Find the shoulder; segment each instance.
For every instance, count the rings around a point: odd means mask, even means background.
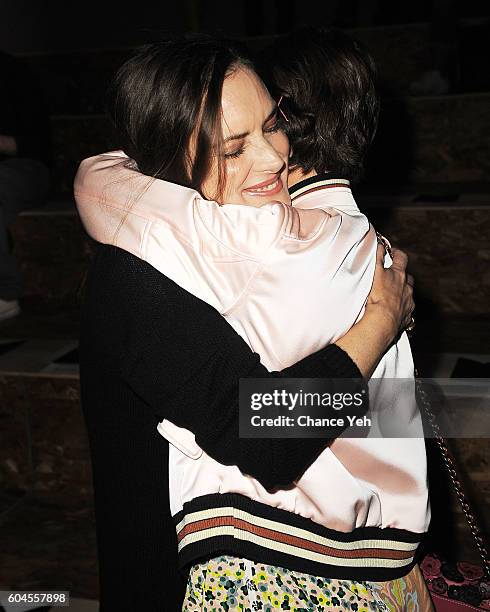
[[[139,295],[143,297],[149,294],[163,297],[168,291],[185,292],[177,284],[150,264],[129,252],[116,246],[97,243],[94,257],[89,270],[89,280],[100,288],[105,287],[107,291],[113,291],[115,296],[122,292],[126,295]]]
[[[88,275],[84,293],[81,322],[81,334],[84,338],[84,345],[91,355],[116,355],[121,371],[128,372],[143,354],[147,364],[162,365],[169,362],[181,364],[184,369],[196,364],[202,367],[212,361],[223,360],[222,354],[228,354],[230,362],[236,353],[240,362],[249,362],[255,358],[249,349],[243,347],[244,341],[213,307],[191,294],[146,262],[116,246],[98,244]]]
[[[219,314],[214,308],[187,291],[147,262],[116,246],[97,243],[95,255],[88,272],[85,295],[85,302],[89,302],[97,309],[107,308],[114,311],[125,312],[130,319],[136,318],[142,323],[145,317],[156,317],[160,319],[173,310],[184,317],[186,312],[192,311],[204,317],[206,313],[213,315]]]
[[[201,233],[205,243],[214,245],[219,244],[224,248],[245,259],[261,260],[267,251],[288,225],[292,210],[290,205],[275,201],[267,203],[260,207],[255,207],[242,204],[225,204],[221,205],[201,199],[197,202],[196,213],[199,217],[205,231]]]
[[[132,293],[139,291],[143,288],[149,288],[166,284],[167,278],[145,261],[122,249],[113,245],[97,243],[94,255],[88,271],[88,277],[90,284],[100,289],[105,288],[104,292],[109,291]]]

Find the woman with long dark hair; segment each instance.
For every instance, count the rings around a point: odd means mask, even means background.
[[[237,437],[237,388],[239,376],[277,376],[266,371],[214,311],[139,260],[114,247],[99,247],[87,289],[82,330],[82,385],[84,407],[93,453],[100,558],[105,561],[105,576],[116,576],[108,551],[112,531],[107,510],[110,488],[107,478],[117,447],[122,449],[129,434],[118,410],[129,403],[122,390],[130,396],[129,413],[141,430],[131,432],[140,452],[144,422],[147,435],[151,420],[143,415],[145,409],[193,432],[200,448],[223,465],[235,465],[269,489],[294,482],[328,444],[328,440],[248,440]],[[123,137],[123,149],[134,159],[141,173],[196,189],[222,202],[230,201],[257,206],[271,199],[287,200],[286,181],[288,153],[287,141],[276,126],[277,110],[249,63],[231,45],[206,39],[159,44],[146,49],[120,72],[114,113]],[[406,325],[413,307],[410,288],[405,286],[405,258],[396,252],[393,270],[383,270],[380,256],[375,281],[364,315],[337,343],[315,353],[282,371],[285,376],[369,376],[400,328]],[[110,422],[118,436],[111,451],[101,453],[105,423]],[[248,150],[239,163],[230,167],[224,160],[238,159],[236,142]],[[112,221],[122,241],[126,229],[119,214]],[[112,480],[112,493],[121,498],[120,482]],[[234,127],[228,135],[221,124],[221,108],[227,125]],[[146,192],[137,192],[140,203],[152,191],[150,183]],[[176,222],[180,214],[178,194],[175,190]],[[133,500],[133,520],[142,511]],[[354,357],[358,371],[342,348]],[[140,531],[149,528],[143,520]]]

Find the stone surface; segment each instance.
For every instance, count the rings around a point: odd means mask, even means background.
[[[79,331],[79,312],[78,308],[62,310],[61,312],[54,309],[50,312],[37,313],[27,312],[23,311],[20,316],[4,321],[0,323],[0,338],[26,338],[30,339],[35,338],[74,338],[78,337]]]
[[[86,235],[76,214],[36,214],[19,216],[12,229],[16,255],[20,263],[25,285],[25,293],[22,301],[24,308],[31,312],[59,311],[78,309],[80,301],[79,296],[90,256],[91,242]]]
[[[2,443],[0,453],[0,490],[13,489],[23,493],[28,489],[32,481],[32,462],[29,450],[29,437],[30,433],[29,418],[26,402],[27,391],[26,386],[23,382],[0,374],[0,419],[2,435]]]
[[[368,210],[369,217],[377,228],[396,246],[406,251],[409,257],[409,268],[416,281],[416,294],[419,307],[432,319],[437,320],[441,314],[488,315],[490,300],[489,248],[490,226],[490,207],[462,208],[445,206],[428,208],[402,207],[389,210]]]
[[[432,518],[428,549],[438,551],[455,560],[462,560],[481,564],[477,548],[465,517],[440,458],[439,452],[431,442],[428,449],[428,456],[431,492]],[[458,476],[463,485],[463,490],[472,504],[484,535],[488,538],[490,531],[490,439],[454,439],[449,441],[449,447],[455,459]]]
[[[32,375],[28,376],[0,374],[0,392],[2,397],[0,416],[5,434],[0,455],[0,485],[2,489],[24,491],[32,487],[34,491],[56,495],[66,499],[88,504],[92,495],[92,479],[87,437],[80,405],[78,376]]]
[[[488,182],[490,163],[489,149],[490,135],[490,94],[467,94],[461,95],[415,98],[402,98],[387,100],[382,103],[378,132],[368,159],[367,181],[381,186],[385,184],[400,185],[419,183]]]
[[[415,145],[414,164],[412,180],[416,182],[488,181],[490,166],[489,150],[490,136],[490,94],[468,94],[459,96],[432,98],[412,98],[407,105],[409,116],[415,128],[414,141]]]
[[[456,439],[451,441],[451,447],[462,475],[463,481],[467,486],[468,492],[468,497],[477,504],[477,513],[483,525],[486,529],[487,533],[490,532],[490,439]]]
[[[70,596],[98,599],[98,573],[96,551],[95,525],[92,504],[68,503],[64,500],[62,504],[53,496],[37,494],[26,497],[16,508],[4,516],[0,526],[2,545],[2,553],[0,557],[0,589],[20,590],[57,589],[70,591]],[[4,510],[17,500],[14,496],[5,494],[3,487],[0,491],[0,508]]]

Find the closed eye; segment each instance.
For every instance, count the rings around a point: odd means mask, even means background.
[[[266,125],[269,124],[268,126],[263,128],[264,133],[274,133],[278,131],[283,128],[282,122],[279,115],[277,106],[273,114],[266,123]]]
[[[282,129],[283,129],[283,123],[281,118],[279,114],[279,110],[277,105],[266,120],[263,125],[263,132],[269,134],[275,133]],[[224,154],[224,159],[233,159],[237,158],[244,152],[245,148],[243,144],[237,150]],[[237,140],[237,139],[246,137],[249,133],[244,133],[229,137],[225,140],[228,141]]]
[[[276,120],[274,124],[268,128],[264,129],[264,132],[267,133],[274,133],[278,131],[282,128],[281,122],[278,120]]]
[[[244,147],[240,147],[239,149],[233,152],[227,153],[223,156],[227,159],[231,159],[238,158],[244,151]]]

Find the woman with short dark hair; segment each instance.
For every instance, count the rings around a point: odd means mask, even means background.
[[[301,171],[302,177],[309,176],[312,171],[321,174],[329,172],[356,182],[362,177],[366,156],[376,134],[380,104],[376,84],[376,68],[372,58],[359,42],[339,30],[311,27],[304,27],[278,40],[262,52],[259,59],[259,71],[274,98],[281,101],[281,106],[289,119],[284,126],[292,147],[289,172]]]

